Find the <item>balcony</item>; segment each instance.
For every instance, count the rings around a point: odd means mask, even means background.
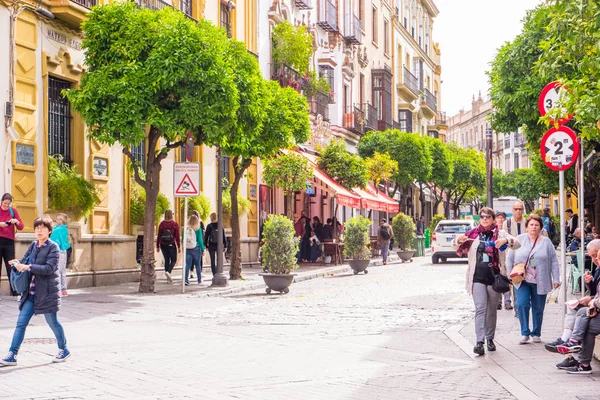
[[[361,45],[363,38],[362,28],[362,24],[359,18],[351,13],[346,16],[346,20],[344,38],[347,43]]]
[[[296,7],[300,10],[308,10],[313,8],[311,2],[311,0],[294,0],[294,3]]]
[[[430,119],[436,117],[437,117],[437,100],[435,96],[427,89],[423,89],[423,93],[421,101],[421,108],[426,119]]]
[[[378,110],[374,105],[368,104],[363,104],[362,108],[365,115],[364,119],[366,123],[364,128],[365,132],[372,130],[378,130]]]
[[[311,99],[310,102],[310,113],[316,116],[321,115],[325,121],[329,121],[329,95],[318,91]]]
[[[175,8],[171,2],[160,0],[133,0],[140,8],[144,8],[152,10],[159,10],[168,7]],[[180,4],[179,10],[183,12],[186,16],[194,21],[196,21],[191,15],[191,2],[188,0],[179,0],[179,6]]]
[[[85,21],[90,8],[98,4],[98,0],[79,0],[75,1],[61,0],[43,0],[43,6],[47,8],[56,18],[70,27],[80,29],[81,23]]]
[[[279,82],[280,86],[285,87],[291,87],[300,92],[301,88],[302,78],[299,73],[290,67],[286,65],[281,65],[271,64],[271,79]]]
[[[352,107],[348,107],[344,116],[343,126],[350,131],[355,133],[361,136],[364,134],[364,127],[366,122],[364,116],[364,112],[359,108],[355,106],[350,106]]]
[[[326,31],[331,32],[335,32],[338,30],[337,23],[337,8],[334,3],[329,0],[320,0],[319,4],[318,11],[317,25]]]
[[[97,5],[97,0],[72,0],[73,2],[82,6],[88,9],[90,9],[94,6]]]
[[[397,87],[398,95],[404,99],[407,103],[411,103],[418,99],[419,93],[418,79],[409,71],[404,66],[402,69],[402,81],[397,83]]]
[[[389,122],[384,120],[378,120],[377,125],[377,129],[382,132],[393,128],[393,122]]]

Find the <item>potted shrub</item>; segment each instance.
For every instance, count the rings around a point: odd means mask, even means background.
[[[287,217],[276,215],[271,215],[264,225],[263,230],[263,239],[264,243],[261,249],[262,259],[262,266],[264,267],[265,273],[260,274],[263,278],[267,286],[266,293],[270,294],[272,290],[287,293],[289,292],[289,287],[293,281],[295,274],[290,273],[298,268],[297,258],[299,238],[295,237],[295,233],[293,222]]]
[[[347,261],[354,273],[357,274],[360,272],[368,273],[367,269],[370,263],[370,239],[368,233],[371,221],[364,217],[360,216],[349,219],[346,223],[345,226],[343,242],[344,246],[344,256],[351,259]]]
[[[394,234],[395,241],[398,245],[400,249],[397,253],[400,258],[403,262],[410,261],[414,254],[414,250],[411,249],[413,241],[416,237],[415,233],[416,227],[411,217],[402,213],[400,213],[394,217],[392,221],[392,227]]]

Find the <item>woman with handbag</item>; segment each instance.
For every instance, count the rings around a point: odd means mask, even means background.
[[[521,333],[522,337],[519,344],[527,344],[532,337],[533,343],[541,343],[541,332],[543,317],[547,294],[553,289],[560,287],[560,278],[558,258],[554,247],[550,239],[541,234],[543,222],[540,216],[532,213],[526,220],[526,233],[517,237],[522,246],[517,250],[509,252],[507,259],[507,268],[516,292],[516,308],[521,327]],[[529,328],[529,321],[530,309],[532,317],[532,329]]]
[[[9,260],[15,259],[15,238],[16,230],[23,230],[24,225],[16,208],[11,207],[13,199],[12,195],[10,193],[6,193],[1,197],[0,210],[0,261],[4,260],[6,270],[7,278],[10,282],[12,268],[9,264]],[[18,296],[11,286],[10,290],[11,296]]]
[[[36,219],[33,224],[34,229],[37,240],[31,243],[22,260],[11,260],[10,262],[17,271],[30,274],[28,288],[22,293],[19,307],[20,311],[8,354],[0,361],[0,365],[11,366],[18,364],[16,357],[24,338],[26,329],[33,315],[43,314],[47,323],[52,330],[56,338],[59,350],[58,354],[51,360],[55,362],[63,362],[70,356],[63,328],[57,318],[57,313],[60,307],[60,294],[59,285],[60,279],[58,270],[59,248],[57,244],[49,239],[53,226],[53,221],[49,216],[45,215]]]
[[[485,355],[484,338],[487,342],[487,351],[495,351],[496,347],[494,343],[497,315],[497,306],[500,294],[505,291],[509,283],[506,272],[505,265],[506,254],[503,250],[507,248],[516,249],[520,247],[519,241],[499,228],[494,222],[495,216],[493,209],[485,207],[480,210],[480,225],[465,234],[455,238],[452,244],[458,255],[468,257],[468,266],[466,280],[467,291],[472,295],[476,310],[475,315],[476,344],[473,350],[477,355]]]

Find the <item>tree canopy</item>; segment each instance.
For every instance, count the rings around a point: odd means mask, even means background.
[[[337,139],[332,141],[324,148],[320,149],[320,155],[317,161],[318,167],[330,176],[336,180],[339,184],[348,189],[357,188],[363,188],[366,186],[368,175],[367,167],[364,160],[356,154],[350,154],[347,150],[343,140]]]

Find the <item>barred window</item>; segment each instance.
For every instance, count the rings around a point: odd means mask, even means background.
[[[51,76],[48,76],[48,150],[50,156],[60,156],[64,162],[70,164],[72,163],[71,148],[72,134],[70,104],[68,100],[62,96],[62,90],[71,88],[71,83]]]
[[[220,7],[221,12],[220,21],[220,25],[221,27],[226,29],[227,35],[230,39],[231,37],[231,20],[230,9],[226,5],[221,3],[221,9]]]
[[[145,171],[145,166],[146,144],[144,139],[139,145],[130,147],[130,150],[133,156],[134,160],[135,163],[138,164],[141,171]]]
[[[398,113],[398,122],[400,126],[400,130],[404,132],[407,132],[412,133],[412,112],[408,110],[399,110]]]
[[[192,4],[191,0],[180,0],[180,10],[185,14],[188,16],[191,16],[192,14]]]

